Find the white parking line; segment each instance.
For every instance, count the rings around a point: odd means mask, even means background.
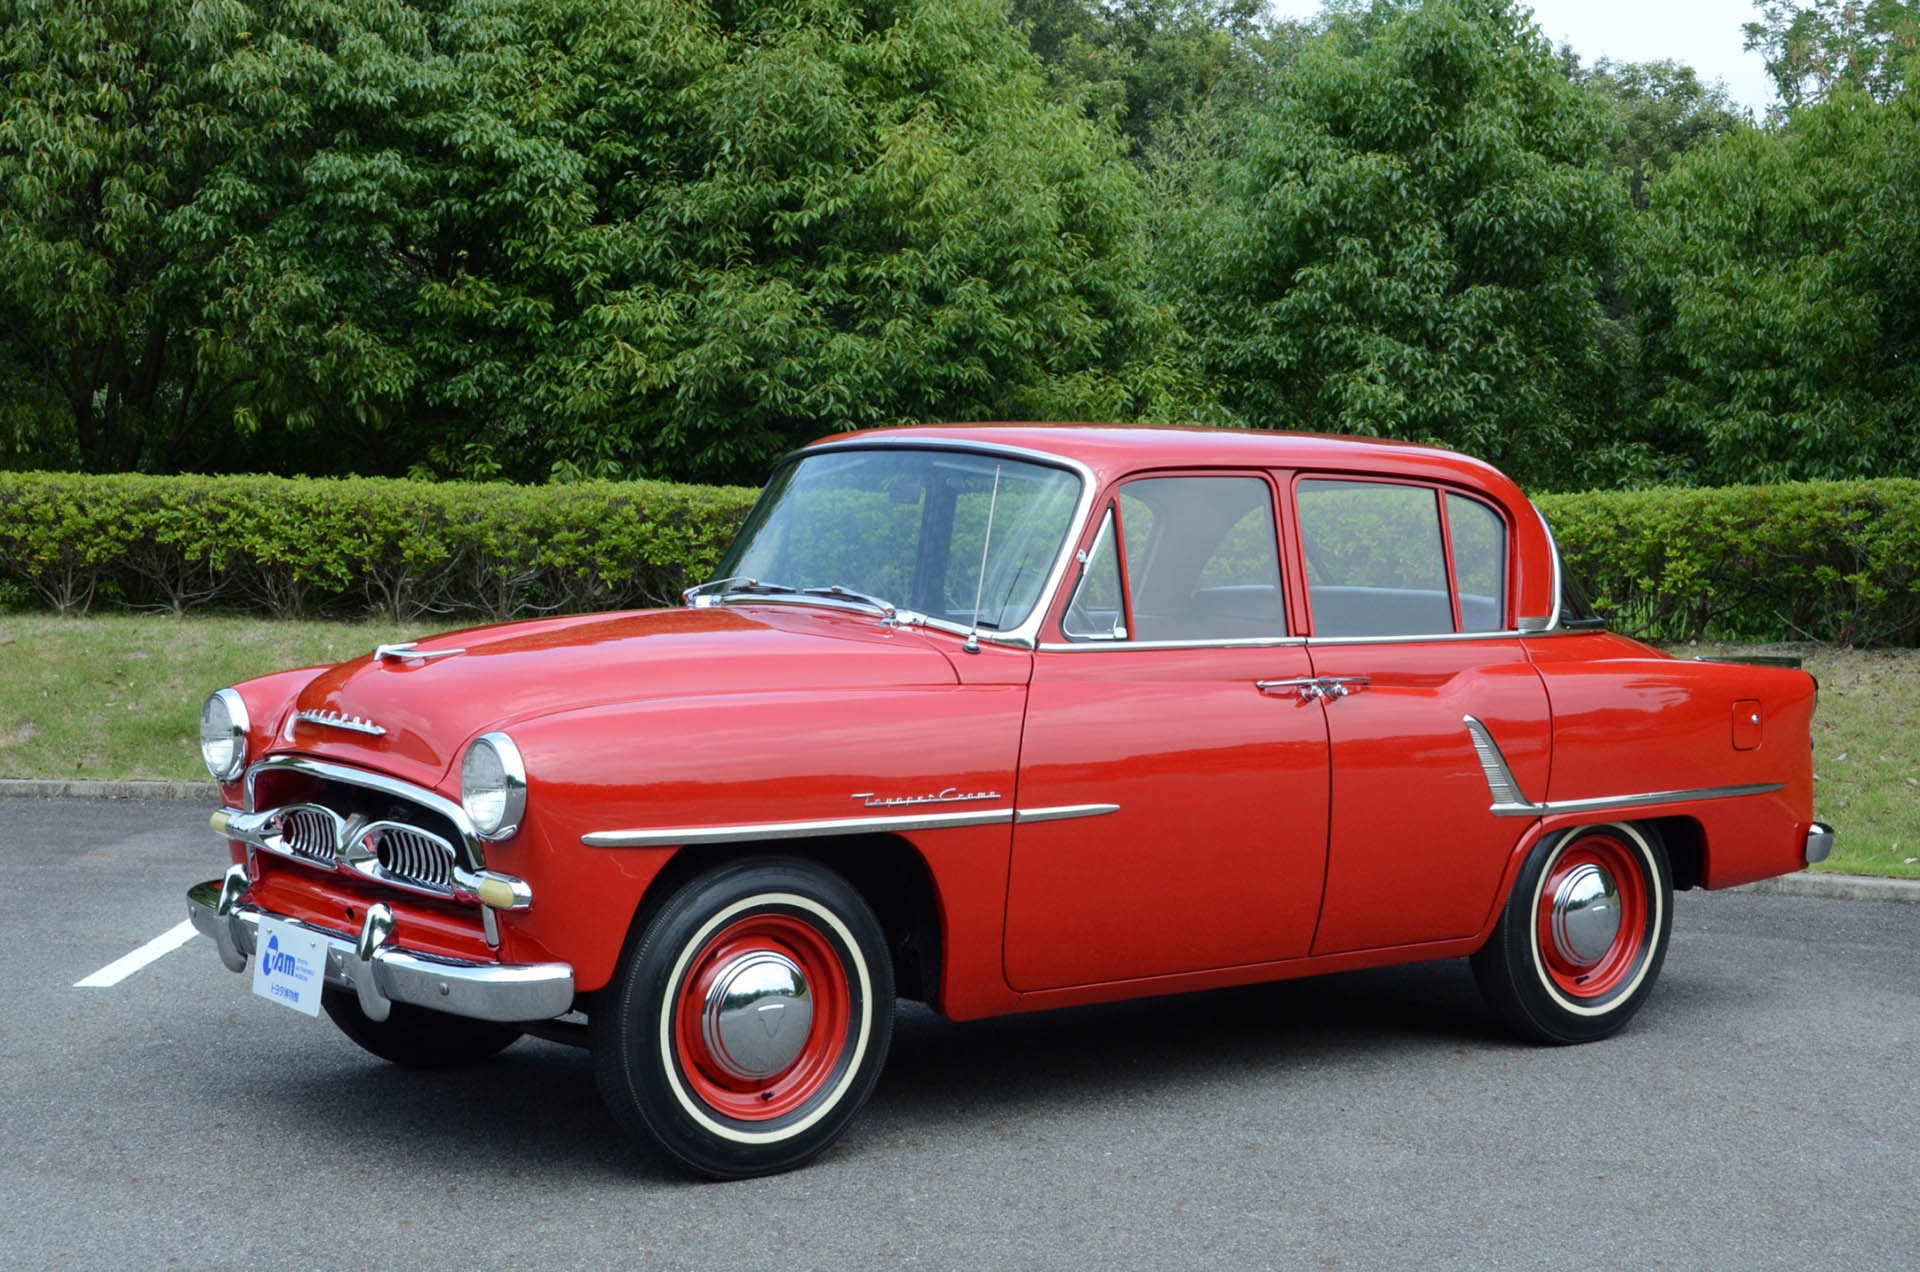
[[[111,987],[157,959],[191,941],[197,932],[190,921],[182,921],[180,924],[76,983],[75,988],[90,988]]]

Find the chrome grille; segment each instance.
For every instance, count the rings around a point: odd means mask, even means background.
[[[455,849],[445,840],[414,827],[388,823],[372,827],[363,835],[362,843],[370,842],[382,878],[439,891],[451,891],[454,883]]]
[[[311,806],[295,806],[280,810],[274,820],[285,847],[295,854],[313,861],[331,864],[335,861],[338,849],[339,818],[329,810]]]

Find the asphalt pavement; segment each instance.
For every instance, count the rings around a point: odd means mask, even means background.
[[[1920,1252],[1920,909],[1910,905],[1759,894],[1683,894],[1662,982],[1637,1020],[1614,1040],[1549,1050],[1504,1039],[1457,961],[961,1025],[905,1009],[877,1096],[844,1140],[809,1169],[760,1181],[692,1184],[622,1139],[601,1110],[584,1052],[526,1039],[486,1065],[432,1075],[397,1070],[362,1054],[331,1027],[254,997],[198,937],[133,969],[100,974],[183,921],[185,887],[218,874],[225,856],[195,803],[0,798],[0,873],[11,940],[0,970],[0,1266],[15,1268],[475,1267],[480,1268],[1183,1268],[1418,1267],[1910,1268]]]

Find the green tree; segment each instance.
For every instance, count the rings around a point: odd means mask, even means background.
[[[945,417],[1150,413],[1167,376],[1139,360],[1157,342],[1160,319],[1143,301],[1137,184],[1109,138],[1052,95],[996,0],[2,0],[0,319],[8,325],[0,386],[56,386],[70,450],[99,468],[258,467],[543,478],[551,474],[753,479],[786,447],[835,429]]]
[[[1642,372],[1649,386],[1641,414],[1649,445],[1683,458],[1687,478],[1706,485],[1920,473],[1920,132],[1920,101],[1910,95],[1879,106],[1855,89],[1797,110],[1786,127],[1737,131],[1675,163],[1667,178],[1653,186],[1651,206],[1631,246],[1627,283],[1642,329]]]
[[[1136,158],[1144,157],[1195,114],[1251,104],[1262,96],[1274,67],[1285,63],[1298,46],[1305,29],[1270,18],[1264,0],[1011,0],[1011,20],[1026,32],[1033,52],[1048,69],[1057,88],[1080,101],[1094,118],[1112,118]]]
[[[1751,116],[1731,98],[1723,83],[1702,84],[1694,68],[1674,61],[1629,63],[1600,59],[1590,68],[1581,68],[1571,50],[1563,48],[1560,55],[1572,79],[1596,93],[1606,102],[1617,127],[1610,145],[1612,167],[1621,174],[1636,208],[1646,207],[1649,181],[1665,173],[1675,158],[1742,126],[1751,126]]]
[[[1505,0],[1438,0],[1415,8],[1395,3],[1341,16],[1278,83],[1235,154],[1220,161],[1177,227],[1169,277],[1203,366],[1225,405],[1251,424],[1437,441],[1489,457],[1528,482],[1564,485],[1617,479],[1623,457],[1602,436],[1615,389],[1609,348],[1615,333],[1596,299],[1599,281],[1610,267],[1624,196],[1605,168],[1607,118],[1597,98],[1570,83],[1524,11]]]
[[[1883,103],[1899,93],[1907,82],[1920,40],[1920,3],[1915,0],[1815,0],[1811,3],[1794,3],[1789,0],[1754,0],[1761,18],[1744,26],[1746,50],[1760,50],[1787,111],[1822,100],[1841,87],[1857,89]]]

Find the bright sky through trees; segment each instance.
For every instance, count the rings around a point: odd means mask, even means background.
[[[1751,0],[1614,0],[1530,0],[1537,24],[1555,48],[1569,42],[1587,66],[1603,57],[1619,62],[1680,61],[1693,67],[1703,82],[1723,81],[1733,98],[1760,117],[1776,98],[1759,52],[1743,52],[1743,24],[1758,17]],[[1308,19],[1319,12],[1322,0],[1272,0],[1273,12],[1283,18]]]

